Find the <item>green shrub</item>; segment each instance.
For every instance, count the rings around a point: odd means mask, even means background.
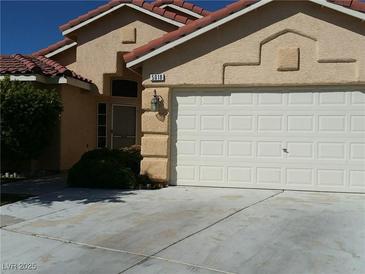
[[[29,82],[14,81],[10,81],[9,77],[0,81],[1,132],[1,140],[2,156],[6,155],[6,159],[12,158],[17,160],[21,159],[25,160],[36,159],[51,140],[53,132],[62,111],[62,105],[60,97],[56,91],[37,87]]]
[[[135,176],[132,171],[128,168],[122,166],[116,161],[112,159],[104,159],[95,160],[88,159],[84,160],[81,160],[77,163],[69,170],[68,177],[68,185],[74,187],[104,188],[113,188],[128,189],[133,188],[136,182]]]
[[[129,167],[135,175],[135,176],[139,176],[140,172],[140,163],[143,158],[141,154],[141,151],[140,146],[135,145],[130,147],[121,149],[120,151],[123,155],[125,162],[125,166]]]
[[[120,188],[127,189],[135,187],[136,183],[136,178],[139,174],[140,166],[140,162],[142,158],[139,147],[131,147],[131,148],[120,150],[98,149],[87,152],[81,157],[80,161],[73,166],[69,171],[68,178],[68,185],[75,187],[115,188]]]
[[[141,187],[146,187],[147,185],[151,185],[151,186],[155,184],[155,182],[147,175],[141,175],[137,176],[137,184],[143,186]]]

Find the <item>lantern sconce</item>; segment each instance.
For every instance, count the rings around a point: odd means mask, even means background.
[[[159,107],[162,102],[163,102],[163,98],[159,95],[158,96],[156,90],[154,90],[154,94],[151,101],[151,111],[153,112],[157,112],[159,111]]]

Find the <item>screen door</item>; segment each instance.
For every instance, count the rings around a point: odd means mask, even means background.
[[[112,149],[119,149],[124,147],[128,147],[136,143],[136,108],[134,107],[127,106],[113,105],[113,111],[112,116],[113,114],[112,127]]]

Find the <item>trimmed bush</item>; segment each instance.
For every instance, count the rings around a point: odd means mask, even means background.
[[[81,157],[80,161],[73,166],[69,171],[68,176],[68,185],[75,187],[108,188],[116,188],[127,189],[134,188],[136,184],[136,178],[139,174],[140,166],[140,162],[142,158],[139,148],[134,146],[130,148],[121,150],[97,149],[87,152]]]
[[[136,181],[137,179],[137,184],[143,186],[141,187],[145,188],[149,185],[151,185],[151,186],[155,184],[155,182],[147,175],[138,175]]]
[[[126,148],[122,148],[120,151],[123,155],[123,157],[125,161],[125,166],[129,167],[135,175],[136,177],[139,176],[140,172],[140,163],[143,158],[141,154],[141,150],[140,146],[136,145]]]
[[[61,99],[58,93],[54,90],[40,88],[28,82],[14,81],[10,81],[10,77],[7,77],[0,81],[1,132],[1,137],[2,159],[6,155],[6,160],[24,160],[37,159],[52,139],[52,136],[59,120],[60,115],[63,109]]]

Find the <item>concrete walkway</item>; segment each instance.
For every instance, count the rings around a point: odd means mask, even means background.
[[[2,224],[1,235],[2,273],[18,273],[7,269],[19,263],[35,264],[37,271],[32,273],[213,273],[365,273],[365,195],[346,194],[234,189],[171,187],[151,192],[147,190],[125,192],[109,190],[66,189],[1,207],[1,215],[12,222]]]

